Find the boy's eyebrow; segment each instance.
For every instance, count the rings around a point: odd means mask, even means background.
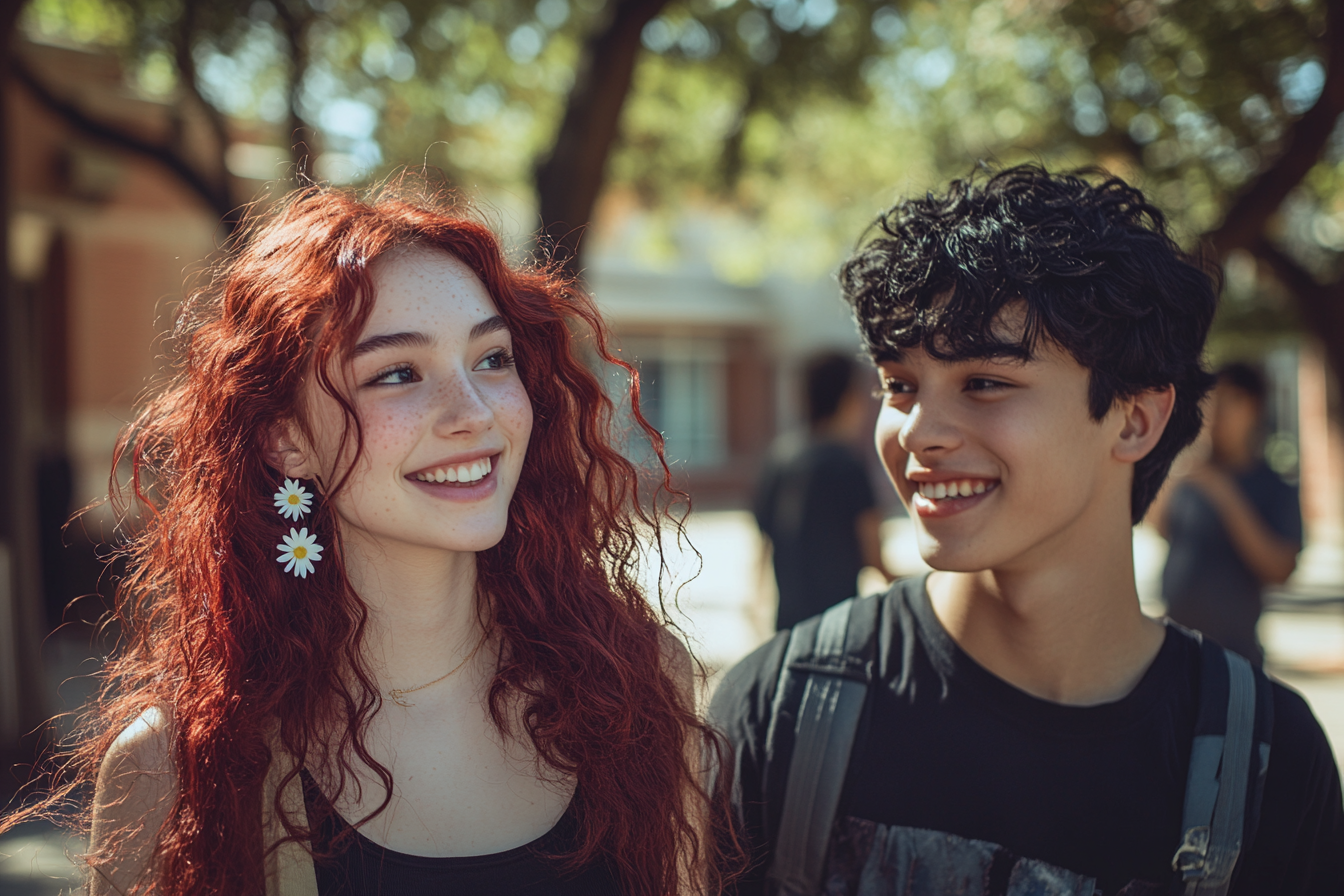
[[[432,345],[434,341],[430,335],[417,331],[409,331],[396,333],[373,336],[358,343],[352,351],[350,356],[352,360],[365,354],[391,347],[427,347]]]
[[[957,363],[975,361],[999,361],[1025,363],[1034,359],[1034,353],[1025,346],[1015,343],[999,342],[1001,343],[988,343],[973,347],[971,351],[965,352],[941,359],[951,363]],[[905,362],[905,350],[889,347],[872,356],[875,364],[890,363],[899,364]]]

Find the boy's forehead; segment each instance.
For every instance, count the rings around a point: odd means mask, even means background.
[[[876,365],[934,365],[950,367],[979,364],[992,364],[997,366],[1027,368],[1060,363],[1078,365],[1077,358],[1047,335],[1038,335],[1030,346],[1023,341],[1019,330],[1019,342],[1004,338],[991,342],[982,343],[979,351],[954,353],[938,351],[940,347],[935,341],[934,351],[930,352],[921,344],[905,347],[889,347],[873,358]]]
[[[1029,362],[1050,338],[1032,326],[1026,301],[1019,298],[1003,303],[988,321],[961,319],[965,312],[952,302],[953,290],[947,290],[933,297],[927,307],[915,313],[907,326],[873,352],[875,362],[901,363],[909,351],[919,348],[938,360],[952,362],[970,360],[1007,359]]]

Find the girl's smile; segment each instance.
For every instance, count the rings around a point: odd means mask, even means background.
[[[485,453],[473,451],[473,455],[442,461],[407,476],[409,480],[427,494],[440,499],[465,502],[481,500],[495,493],[499,480],[495,472],[495,465],[501,456],[498,452]]]

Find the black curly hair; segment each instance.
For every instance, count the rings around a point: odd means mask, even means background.
[[[1173,384],[1176,398],[1171,418],[1156,448],[1135,465],[1131,502],[1132,522],[1141,520],[1179,452],[1194,440],[1203,424],[1199,403],[1214,381],[1202,362],[1203,345],[1217,305],[1219,271],[1201,255],[1186,254],[1168,234],[1165,216],[1136,189],[1098,168],[1053,175],[1038,165],[1023,165],[994,172],[981,182],[976,175],[952,182],[945,193],[901,201],[878,217],[868,232],[871,236],[842,267],[839,280],[873,361],[894,360],[903,350],[918,347],[939,360],[1003,357],[1029,359],[1042,337],[1060,346],[1090,372],[1088,408],[1092,419],[1101,420],[1117,400]],[[1005,341],[995,322],[1006,305],[1022,305],[1025,321],[1017,341]]]

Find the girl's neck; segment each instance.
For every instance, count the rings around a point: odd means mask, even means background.
[[[364,639],[364,654],[382,690],[417,686],[442,674],[467,655],[485,634],[476,602],[476,570],[474,553],[370,544],[357,537],[344,542],[346,570],[352,586],[369,609],[369,620]]]

